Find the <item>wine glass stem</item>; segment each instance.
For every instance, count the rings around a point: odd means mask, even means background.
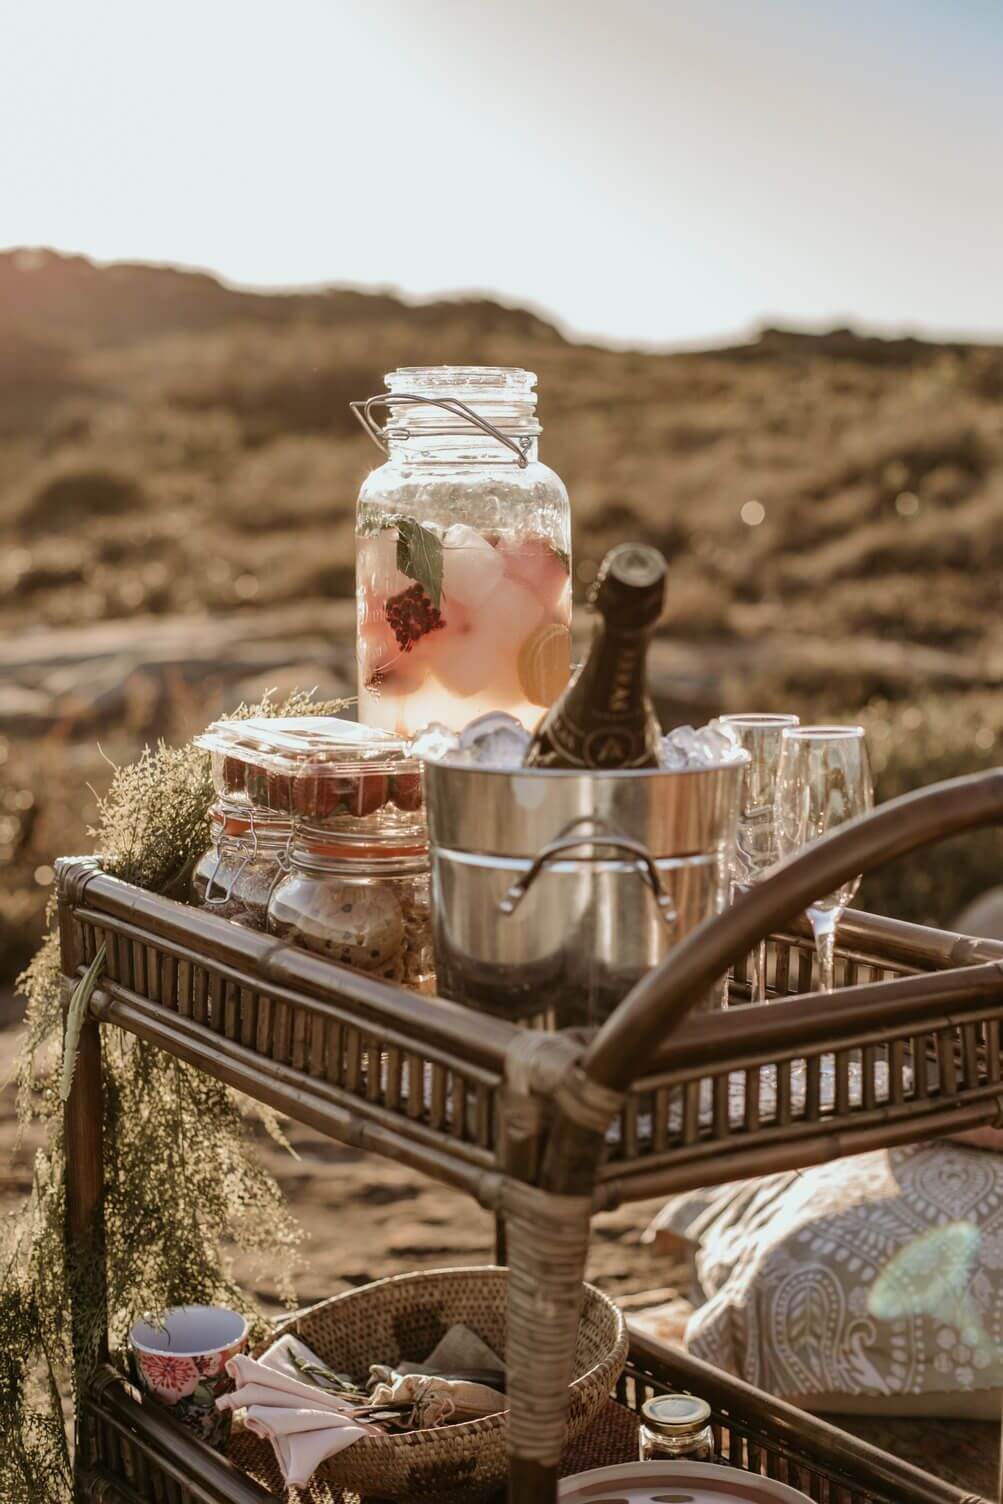
[[[820,990],[825,993],[831,993],[834,989],[834,969],[835,949],[839,916],[839,910],[810,910],[809,914],[814,936],[820,975]]]
[[[753,970],[751,981],[751,991],[752,1001],[756,1003],[765,1003],[767,999],[767,958],[766,943],[765,939],[760,941],[753,954],[752,962]]]

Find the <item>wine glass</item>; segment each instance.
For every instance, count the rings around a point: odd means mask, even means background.
[[[733,890],[761,880],[778,859],[779,851],[776,827],[776,783],[780,762],[784,730],[800,725],[797,715],[748,713],[722,716],[719,721],[730,728],[750,757],[743,780],[737,830],[735,870],[733,876]],[[750,980],[750,996],[754,1003],[766,1002],[766,942],[763,938],[752,955],[753,974]]]
[[[873,789],[864,729],[859,726],[809,726],[788,729],[782,735],[782,752],[777,785],[777,826],[781,856],[791,855],[830,830],[872,809]],[[845,909],[857,891],[861,880],[859,876],[846,881],[838,890],[814,901],[807,909],[815,940],[822,992],[832,992],[834,983],[834,955],[838,925]]]

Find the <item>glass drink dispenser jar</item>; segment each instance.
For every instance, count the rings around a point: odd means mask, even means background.
[[[506,710],[531,729],[570,677],[570,503],[562,480],[537,459],[536,376],[525,370],[483,367],[402,368],[386,376],[387,394],[352,405],[361,422],[388,455],[387,462],[369,474],[358,497],[357,564],[359,720],[406,737],[435,721],[456,730],[488,711]],[[384,427],[373,416],[379,406],[390,412]]]

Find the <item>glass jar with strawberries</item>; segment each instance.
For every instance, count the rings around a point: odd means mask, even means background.
[[[407,737],[434,721],[456,730],[487,711],[505,710],[531,728],[564,687],[570,673],[570,516],[567,492],[560,478],[537,458],[536,375],[524,370],[482,367],[402,368],[386,376],[387,395],[354,405],[367,430],[388,452],[388,461],[368,476],[360,493],[357,515],[357,567],[359,714],[364,723]],[[379,428],[371,412],[380,403],[390,409],[387,424]]]
[[[332,829],[367,835],[393,834],[404,838],[423,837],[425,829],[420,764],[406,755],[404,741],[379,729],[329,716],[216,721],[194,743],[209,752],[213,783],[219,798],[261,814],[271,813]]]

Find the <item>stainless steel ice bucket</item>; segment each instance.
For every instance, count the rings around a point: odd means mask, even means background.
[[[440,994],[512,1019],[535,1019],[556,1028],[599,1024],[634,985],[683,936],[727,901],[744,761],[681,773],[664,770],[614,771],[499,770],[439,762],[425,763],[425,791],[432,863],[437,977]],[[720,1004],[720,988],[701,1002],[705,1008]]]

